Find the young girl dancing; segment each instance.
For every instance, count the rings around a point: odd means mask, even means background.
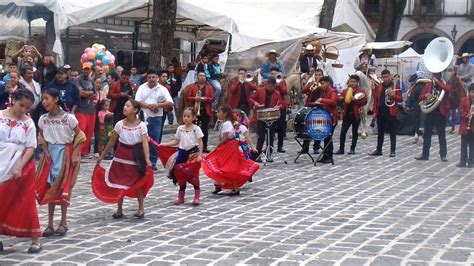
[[[32,243],[27,253],[36,253],[42,250],[41,244],[38,239],[41,233],[36,204],[34,187],[35,177],[35,165],[32,156],[37,143],[36,136],[36,129],[32,119],[26,115],[29,109],[33,104],[34,100],[34,96],[29,90],[23,89],[19,89],[13,95],[12,106],[6,110],[0,111],[0,156],[2,159],[0,162],[0,234],[21,237],[32,237]],[[3,245],[0,240],[0,252],[3,251]]]
[[[173,146],[178,145],[176,159],[174,166],[171,166],[170,177],[179,184],[179,189],[178,198],[175,202],[176,205],[180,205],[185,202],[184,198],[185,196],[186,182],[191,183],[194,187],[195,194],[194,196],[193,205],[199,205],[200,189],[199,175],[200,163],[202,161],[203,141],[203,133],[200,127],[192,123],[197,119],[194,108],[188,107],[183,110],[183,119],[184,125],[179,126],[176,131],[175,138],[171,141],[161,144],[159,150],[167,146]]]
[[[235,130],[232,122],[232,108],[228,105],[223,105],[219,107],[217,115],[219,120],[223,121],[223,122],[219,131],[220,141],[217,146],[205,159],[203,165],[203,169],[206,175],[215,181],[215,190],[211,193],[217,194],[223,189],[232,189],[232,192],[227,195],[233,196],[240,194],[240,187],[248,181],[259,168],[259,165],[251,160],[246,159],[243,153],[239,148],[239,143],[235,138]]]
[[[145,217],[144,206],[144,199],[154,182],[149,155],[148,137],[146,124],[138,119],[137,115],[140,111],[140,105],[137,101],[130,99],[124,104],[123,113],[126,118],[117,122],[109,140],[102,154],[98,159],[92,178],[92,186],[93,192],[98,199],[106,203],[114,204],[118,204],[116,213],[111,216],[116,219],[123,218],[123,201],[125,196],[138,199],[138,209],[133,216],[141,219]],[[118,139],[119,143],[110,166],[107,170],[103,169],[100,164],[104,157],[112,148]]]
[[[58,90],[54,89],[47,89],[43,94],[43,105],[48,112],[40,117],[38,124],[40,131],[38,141],[44,151],[40,160],[36,177],[36,189],[38,201],[41,205],[48,204],[48,223],[47,227],[43,233],[44,238],[56,234],[61,236],[65,235],[68,230],[67,223],[67,209],[70,203],[71,193],[76,182],[80,167],[80,151],[86,138],[84,134],[78,126],[78,121],[75,116],[63,110],[60,106],[60,94]],[[55,205],[61,205],[61,220],[56,232],[53,227],[53,222]]]
[[[253,154],[256,154],[257,152],[254,145],[252,140],[249,135],[248,126],[250,122],[249,118],[246,116],[245,112],[239,109],[233,109],[234,126],[236,135],[236,139],[238,140],[245,157],[248,159],[253,159]]]

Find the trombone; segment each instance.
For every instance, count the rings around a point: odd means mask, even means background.
[[[194,107],[196,111],[196,115],[199,116],[200,116],[201,98],[201,92],[199,89],[196,94],[196,97],[200,97],[198,98],[200,99],[196,100],[195,105]]]

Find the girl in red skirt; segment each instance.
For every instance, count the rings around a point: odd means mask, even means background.
[[[32,157],[35,148],[37,144],[36,135],[36,129],[32,119],[26,115],[27,112],[34,102],[34,94],[28,90],[20,89],[13,94],[13,99],[12,106],[6,110],[0,111],[0,156],[3,160],[0,160],[0,234],[22,237],[32,237],[32,243],[27,253],[38,253],[42,248],[38,238],[41,234],[36,204],[34,187],[35,177],[35,166]],[[0,240],[0,252],[3,251],[3,245]]]
[[[235,139],[235,131],[232,119],[232,108],[228,105],[223,105],[219,107],[217,115],[219,120],[224,121],[219,131],[220,141],[215,149],[210,153],[208,155],[203,163],[203,169],[206,175],[215,181],[215,190],[211,193],[217,194],[223,189],[232,189],[232,192],[227,195],[233,196],[240,194],[240,187],[248,181],[259,168],[258,164],[246,158],[240,148],[239,141]]]
[[[193,205],[199,205],[200,190],[199,173],[200,163],[202,159],[203,143],[202,139],[204,135],[200,127],[192,123],[196,120],[196,113],[194,109],[188,106],[183,112],[183,119],[184,125],[179,126],[173,140],[162,144],[159,146],[174,146],[178,145],[177,151],[176,160],[170,171],[170,177],[174,183],[179,183],[179,189],[178,198],[175,202],[176,205],[180,205],[184,203],[185,191],[187,182],[191,183],[194,187],[195,193]],[[194,168],[198,171],[193,171]]]
[[[36,192],[38,201],[41,205],[48,204],[48,223],[47,227],[43,233],[44,238],[55,234],[61,236],[65,235],[68,230],[67,223],[67,209],[70,203],[71,194],[80,170],[80,153],[82,146],[86,139],[85,135],[80,129],[78,125],[78,121],[73,114],[64,111],[60,106],[60,94],[58,90],[54,89],[47,89],[43,94],[43,99],[42,104],[48,112],[40,117],[38,124],[40,131],[38,141],[42,147],[43,153],[40,159],[36,176]],[[57,205],[61,205],[61,220],[56,232],[53,227],[53,222],[55,207]]]
[[[144,218],[145,214],[144,209],[144,199],[153,184],[153,174],[149,157],[149,152],[147,128],[146,124],[138,119],[137,116],[140,111],[140,104],[136,101],[130,98],[125,104],[123,112],[126,118],[117,122],[110,138],[102,154],[98,159],[97,164],[92,179],[92,188],[95,195],[98,199],[106,203],[118,203],[117,211],[111,216],[116,219],[123,218],[123,201],[125,196],[134,198],[138,198],[138,209],[134,216],[140,219]],[[114,146],[117,140],[119,141],[114,157],[108,169],[105,170],[99,165],[103,158]]]

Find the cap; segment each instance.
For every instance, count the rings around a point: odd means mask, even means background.
[[[85,68],[91,69],[92,66],[91,65],[89,62],[86,62],[82,64],[82,69],[87,69]]]
[[[305,49],[310,51],[314,50],[314,48],[312,44],[308,44]]]
[[[68,64],[67,64],[62,67],[66,70],[70,70],[71,68],[72,67]]]
[[[66,69],[63,67],[59,67],[56,72],[58,74],[65,74],[66,73]]]

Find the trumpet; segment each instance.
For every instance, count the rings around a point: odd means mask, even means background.
[[[311,85],[310,90],[312,92],[317,89],[317,88],[321,86],[320,81],[319,83],[319,78],[316,79],[314,73],[313,76],[314,83]]]
[[[196,97],[199,97],[199,100],[196,100],[195,105],[194,107],[196,111],[196,115],[199,116],[200,116],[201,98],[200,100],[201,96],[201,91],[199,91],[196,93]]]
[[[243,79],[247,82],[252,82],[255,76],[252,72],[247,72],[245,75],[245,79]]]
[[[275,78],[278,85],[283,79],[283,77],[282,73],[278,73]]]

